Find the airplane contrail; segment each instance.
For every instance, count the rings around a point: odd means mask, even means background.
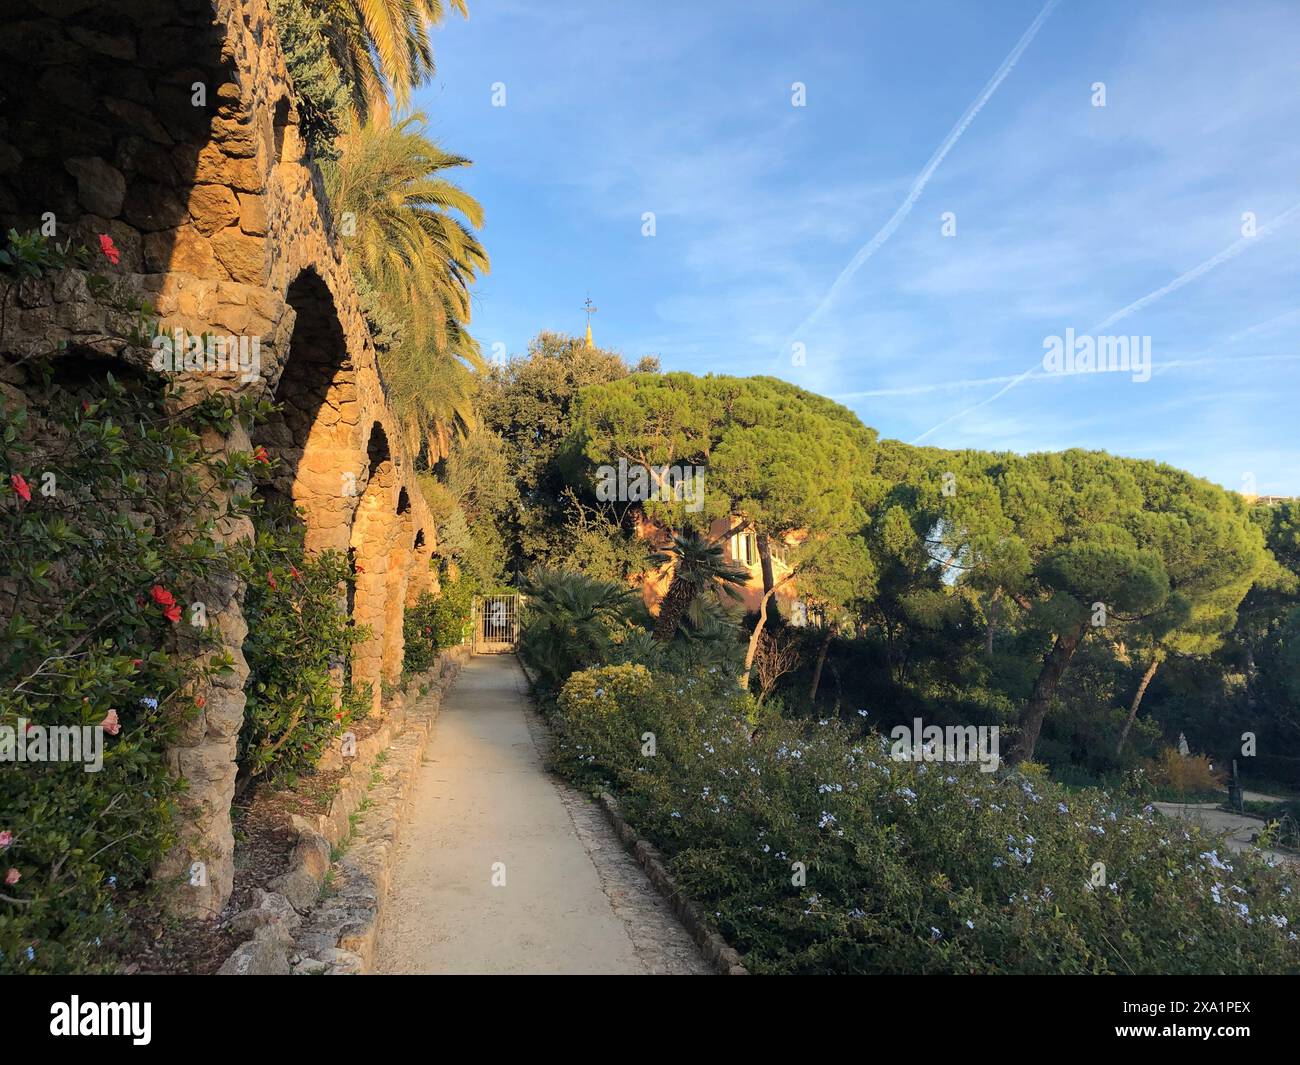
[[[1234,258],[1251,245],[1300,216],[1300,202],[1289,208],[1267,225],[1258,228],[1254,236],[1240,238],[1232,244],[1168,283],[1113,313],[1087,330],[1087,334],[1094,334],[1192,282],[1211,270]],[[945,419],[912,440],[911,444],[916,444],[945,426],[997,400],[1034,373],[1042,364],[1040,359],[1023,373],[1016,376],[995,393],[983,400]]]
[[[905,200],[868,243],[862,246],[839,275],[822,301],[791,335],[791,341],[803,334],[831,305],[856,273],[893,234],[909,214],[935,172],[944,159],[1011,71],[1061,0],[1048,1],[977,97],[968,108],[915,179]]]

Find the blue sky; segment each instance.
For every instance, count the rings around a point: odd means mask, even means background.
[[[472,0],[469,22],[454,17],[436,31],[438,78],[415,95],[435,138],[476,161],[462,181],[485,205],[492,271],[477,288],[472,329],[485,348],[519,353],[541,328],[581,333],[590,290],[597,341],[629,356],[658,355],[665,369],[778,376],[839,399],[885,436],[943,446],[1025,451],[1079,446],[1168,461],[1234,489],[1300,495],[1300,4],[1176,0],[991,0],[985,3],[716,0],[643,5],[602,0]],[[1153,374],[1145,383],[1116,372],[1054,376],[1041,371],[1044,339],[1066,331],[1150,336]],[[806,84],[806,107],[792,107],[792,83]],[[943,212],[956,214],[956,235],[942,235]],[[1106,107],[1093,106],[1093,83],[1105,83]],[[644,212],[655,212],[655,236],[642,236]],[[505,84],[505,107],[492,106],[493,84]],[[1247,211],[1256,219],[1256,236],[1242,233]]]

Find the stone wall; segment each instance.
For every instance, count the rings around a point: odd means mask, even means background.
[[[266,0],[6,0],[0,44],[0,227],[25,231],[44,226],[95,250],[106,233],[120,253],[112,298],[91,295],[84,276],[74,271],[50,284],[25,286],[7,312],[0,377],[6,396],[22,398],[25,356],[65,349],[148,368],[151,352],[129,344],[133,300],[152,303],[164,333],[214,334],[257,343],[254,371],[192,370],[177,373],[186,397],[216,391],[264,394],[283,404],[283,413],[251,439],[241,430],[206,441],[214,449],[238,452],[263,444],[281,463],[272,489],[305,510],[308,548],[350,551],[358,564],[353,617],[373,632],[356,657],[355,676],[374,681],[378,706],[382,680],[395,680],[402,661],[402,606],[434,584],[429,567],[436,534],[385,398],[372,345],[317,172],[300,138],[286,70]],[[231,892],[234,844],[229,813],[235,778],[235,745],[244,710],[242,587],[233,582],[201,592],[237,668],[208,692],[203,714],[185,729],[169,759],[188,783],[180,843],[161,865],[159,876],[180,879],[179,906],[190,913],[215,913]],[[222,530],[230,540],[250,535],[246,521]]]

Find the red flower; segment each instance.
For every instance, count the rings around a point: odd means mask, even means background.
[[[181,610],[179,605],[172,604],[164,609],[164,616],[173,624],[179,622],[181,615]]]
[[[160,585],[154,585],[151,589],[150,593],[154,601],[161,606],[168,607],[175,605],[175,600],[173,595]]]
[[[270,458],[264,446],[259,445],[255,450],[253,454],[253,459],[257,462],[270,465]]]
[[[269,585],[273,590],[278,589],[278,585],[272,572],[268,571],[266,576]]]
[[[301,580],[301,573],[294,566],[290,566],[290,572],[293,578]]]
[[[117,265],[120,261],[120,251],[116,247],[111,236],[107,234],[100,234],[99,241],[102,253],[113,265]]]
[[[355,573],[364,574],[365,570],[363,566],[359,561],[354,564]]]
[[[31,492],[29,486],[23,477],[19,474],[12,474],[10,478],[10,484],[16,494],[23,500],[29,502],[31,499]]]
[[[142,663],[142,659],[137,659],[132,660],[133,667],[139,667]]]
[[[201,709],[206,705],[206,697],[201,694],[195,696],[194,701],[196,706]]]

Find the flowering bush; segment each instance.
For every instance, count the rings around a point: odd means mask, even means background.
[[[1104,791],[1067,792],[1037,774],[982,773],[976,765],[892,761],[884,738],[830,721],[796,722],[768,718],[750,735],[743,697],[721,701],[704,680],[651,674],[632,665],[575,672],[563,688],[555,715],[558,763],[578,780],[614,789],[632,823],[666,853],[680,882],[757,972],[828,973],[1213,973],[1300,971],[1294,872],[1249,855],[1227,855],[1199,830],[1117,801]]]
[[[244,781],[264,777],[290,782],[316,765],[329,743],[367,713],[371,704],[369,684],[352,689],[349,670],[352,648],[368,636],[368,629],[351,625],[341,587],[355,579],[344,555],[327,551],[308,559],[304,551],[301,526],[294,518],[258,513],[258,535],[250,555],[244,611],[249,630],[243,649],[249,667],[244,723],[239,736],[238,761]]]
[[[195,430],[251,416],[252,408],[210,399],[178,416],[160,385],[142,378],[123,383],[68,355],[52,366],[28,368],[26,407],[0,403],[0,679],[0,937],[0,972],[94,971],[103,965],[129,889],[142,883],[170,841],[170,818],[178,785],[162,757],[174,727],[198,711],[194,696],[207,676],[229,667],[228,658],[197,654],[214,643],[204,628],[193,625],[190,607],[213,578],[230,575],[238,564],[212,535],[215,521],[240,510],[239,495],[228,508],[222,496],[248,472],[244,461],[209,458]],[[51,726],[102,727],[102,768],[88,773],[84,761],[16,761],[20,735],[33,738]]]

